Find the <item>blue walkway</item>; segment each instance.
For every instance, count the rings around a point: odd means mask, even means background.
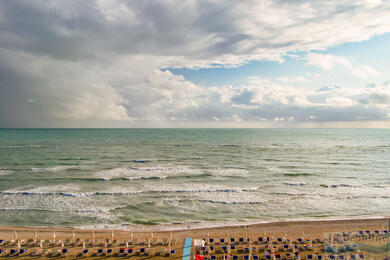
[[[192,239],[190,238],[185,238],[183,251],[183,255],[182,260],[190,260],[191,250]]]

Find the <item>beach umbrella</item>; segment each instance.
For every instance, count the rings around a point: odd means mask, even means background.
[[[107,239],[105,239],[104,242],[104,247],[107,248]]]
[[[37,240],[37,231],[35,230],[34,234],[35,232],[35,243]]]
[[[75,233],[76,232],[72,231],[72,242],[75,242]]]
[[[39,246],[41,250],[43,248],[43,244],[41,239],[40,241],[40,245]]]
[[[64,247],[64,243],[62,239],[61,241],[61,245],[62,249]]]
[[[83,249],[85,249],[85,241],[83,239],[82,242]]]
[[[114,239],[114,231],[112,229],[111,236],[112,240],[111,238],[112,242]]]
[[[133,240],[133,233],[134,232],[130,231],[130,236],[132,242]]]
[[[92,230],[92,246],[94,244],[95,236],[94,230]]]
[[[229,238],[229,231],[227,227],[226,232],[226,236],[228,240]]]
[[[55,241],[56,237],[56,233],[54,229],[53,234],[53,241]]]
[[[17,240],[17,231],[15,229],[14,234],[14,239]]]
[[[127,239],[125,243],[127,249],[129,246],[128,245],[128,241]]]
[[[21,240],[17,240],[17,247],[19,250],[21,246],[20,241]]]

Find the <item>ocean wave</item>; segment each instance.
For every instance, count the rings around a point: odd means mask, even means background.
[[[44,168],[30,168],[30,171],[33,172],[53,172],[64,171],[72,169],[78,169],[82,168],[81,166],[77,165],[58,165],[60,166],[56,166]]]
[[[315,174],[309,173],[285,173],[283,174],[284,176],[293,177],[308,176],[315,176]]]
[[[260,204],[264,204],[264,202],[262,201],[247,201],[249,202],[241,201],[237,201],[239,202],[233,201],[226,201],[210,200],[197,200],[201,202],[214,203],[220,204],[237,205],[245,205]]]
[[[14,171],[10,170],[0,170],[0,176],[7,175],[14,173]]]
[[[101,209],[80,209],[68,210],[70,209],[63,210],[57,209],[39,208],[0,208],[0,211],[30,211],[47,212],[72,213],[107,213],[108,211],[109,210]]]
[[[137,194],[143,192],[141,191],[117,192],[103,192],[105,191],[99,192],[41,192],[21,191],[0,191],[0,195],[11,195],[32,196],[54,196],[75,197],[83,197],[98,196],[119,195],[132,195]]]
[[[65,161],[80,160],[89,160],[89,158],[85,157],[67,157],[63,158],[59,158],[58,160]]]
[[[22,144],[20,145],[14,145],[2,146],[1,148],[17,149],[22,148],[51,148],[56,146],[48,146],[32,144]]]
[[[117,180],[122,178],[123,180],[127,179],[127,180],[150,179],[163,179],[169,177],[183,175],[188,177],[191,175],[197,175],[202,173],[199,169],[195,169],[183,166],[184,167],[165,167],[157,166],[155,167],[137,167],[119,168],[115,168],[107,170],[100,171],[94,174],[94,176],[105,180]]]
[[[286,182],[283,184],[290,186],[302,186],[306,185],[306,183],[300,182]]]

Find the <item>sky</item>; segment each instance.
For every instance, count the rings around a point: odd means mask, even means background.
[[[0,127],[261,127],[390,127],[390,1],[368,0],[305,1],[301,0],[208,0],[83,0],[14,0],[0,2]]]

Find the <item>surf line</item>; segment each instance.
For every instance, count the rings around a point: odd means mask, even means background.
[[[182,260],[190,260],[191,249],[192,239],[193,238],[185,238],[184,242],[183,253]]]

